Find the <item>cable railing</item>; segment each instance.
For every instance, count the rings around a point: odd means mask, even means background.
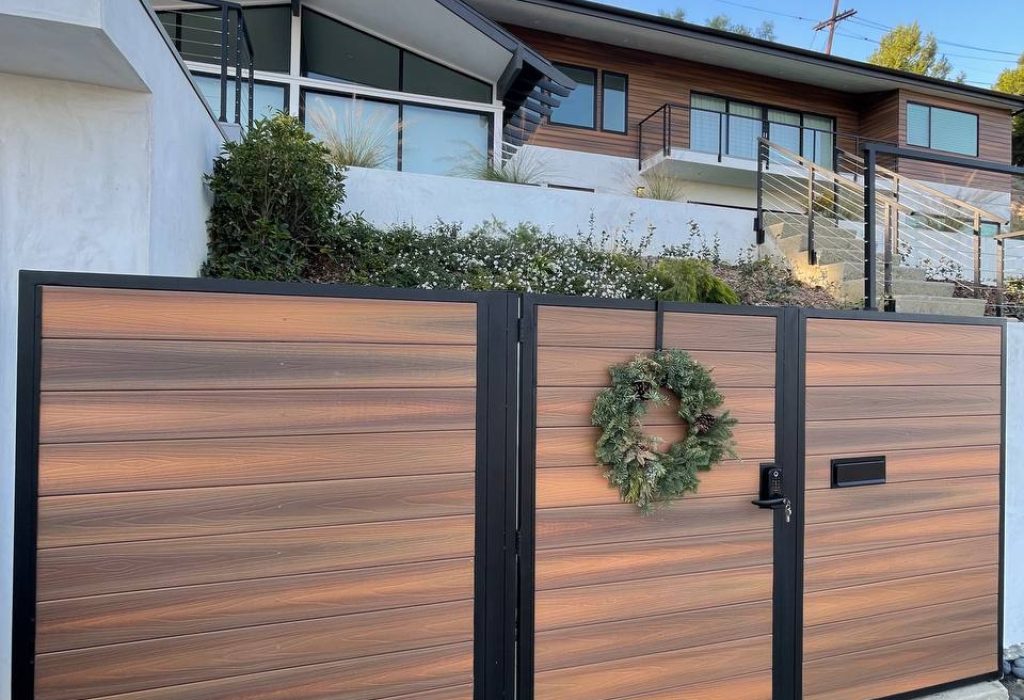
[[[225,0],[187,0],[190,9],[159,10],[157,14],[176,49],[185,61],[219,66],[219,88],[214,109],[219,121],[251,126],[253,119],[253,108],[255,87],[254,70],[254,54],[243,9],[239,4]]]

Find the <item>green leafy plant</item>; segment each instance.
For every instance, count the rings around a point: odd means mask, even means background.
[[[255,122],[240,141],[226,144],[206,181],[215,198],[208,221],[209,256],[203,268],[203,275],[247,279],[295,280],[301,278],[311,256],[322,247],[339,222],[338,208],[344,199],[344,173],[328,161],[326,149],[309,135],[298,120],[286,115],[278,115]]]
[[[655,274],[663,290],[658,294],[658,298],[666,301],[718,303],[723,304],[737,304],[741,301],[735,291],[723,280],[715,275],[711,265],[704,260],[680,258],[664,258],[655,265]]]

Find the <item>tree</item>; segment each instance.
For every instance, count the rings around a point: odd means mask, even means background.
[[[999,91],[1019,95],[1024,95],[1024,53],[1022,53],[1015,67],[1003,70],[998,77],[993,87]],[[1019,166],[1024,166],[1024,113],[1014,117],[1013,128],[1013,163]]]
[[[678,7],[673,10],[659,10],[658,14],[662,17],[679,21],[686,21],[686,11],[682,8]]]
[[[741,23],[733,23],[729,16],[725,14],[720,14],[707,19],[706,26],[715,29],[740,34],[746,36],[754,37],[768,41],[775,41],[776,39],[774,23],[769,20],[764,21],[755,29]]]
[[[947,80],[954,69],[946,56],[939,54],[937,40],[932,32],[923,37],[919,23],[898,25],[881,38],[878,49],[868,57],[868,63]],[[956,79],[962,82],[964,78],[963,74],[959,74]]]

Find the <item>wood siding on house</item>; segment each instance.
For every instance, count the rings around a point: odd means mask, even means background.
[[[664,346],[685,349],[712,368],[728,404],[740,421],[736,431],[739,455],[701,476],[700,492],[644,518],[621,500],[594,459],[594,446],[598,433],[588,420],[597,393],[608,383],[608,366],[654,348],[655,314],[649,311],[543,306],[538,308],[537,356],[535,696],[539,700],[601,700],[626,697],[646,700],[691,697],[771,699],[773,529],[771,512],[755,509],[749,502],[758,492],[758,462],[774,459],[775,318],[667,312],[664,319]],[[668,409],[651,410],[645,423],[649,431],[670,442],[682,438],[681,420]],[[736,667],[743,667],[743,678],[736,680]]]
[[[48,287],[43,290],[35,682],[37,700],[74,700],[115,696],[120,700],[313,697],[343,699],[407,697],[470,700],[473,684],[477,308],[476,304],[235,294]]]
[[[809,700],[850,700],[901,693],[995,671],[998,623],[1001,403],[1001,328],[883,321],[811,319],[807,321],[806,392],[806,452],[803,697]],[[886,455],[887,483],[880,485],[831,489],[831,458]]]

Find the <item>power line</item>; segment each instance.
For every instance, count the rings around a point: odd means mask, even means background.
[[[793,19],[805,22],[812,23],[817,21],[811,18],[773,10],[769,10],[759,7],[730,0],[716,0],[716,2],[728,5],[751,10],[767,14]]]
[[[936,41],[940,44],[977,51],[984,53],[990,53],[1011,56],[1015,58],[1020,57],[1020,52],[1005,51],[959,43],[936,37]],[[877,30],[887,32],[892,31],[894,27],[859,17],[850,20],[857,24],[864,25]]]

